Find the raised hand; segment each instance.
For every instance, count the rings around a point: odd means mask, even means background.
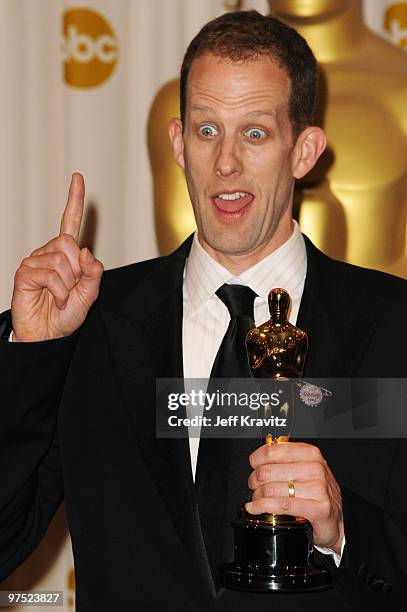
[[[87,248],[80,249],[77,242],[79,234],[84,204],[84,181],[81,174],[75,173],[72,177],[67,203],[62,217],[59,235],[34,251],[22,261],[16,273],[11,307],[13,331],[13,341],[28,342],[54,339],[72,334],[83,322],[91,306],[97,297],[103,269],[102,263],[95,258]]]

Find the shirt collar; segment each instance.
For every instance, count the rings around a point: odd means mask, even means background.
[[[189,256],[187,260],[184,275],[184,306],[191,315],[198,311],[215,293],[224,283],[235,283],[249,286],[262,300],[267,300],[269,291],[274,287],[281,287],[287,290],[293,300],[301,298],[306,272],[306,250],[305,243],[297,222],[293,221],[294,228],[290,238],[272,253],[238,276],[234,276],[225,268],[216,261],[202,248],[195,233]]]

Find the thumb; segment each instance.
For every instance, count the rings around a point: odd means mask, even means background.
[[[78,290],[85,293],[86,297],[93,300],[97,298],[100,283],[103,271],[103,264],[98,260],[94,256],[87,247],[81,249],[79,259],[79,263],[82,273],[81,278],[77,286]]]

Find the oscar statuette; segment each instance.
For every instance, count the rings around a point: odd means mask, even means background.
[[[313,544],[312,526],[307,519],[288,515],[267,514],[253,515],[247,513],[243,505],[239,511],[239,516],[231,523],[234,530],[234,561],[219,568],[218,573],[221,585],[227,588],[249,591],[266,592],[290,592],[324,590],[331,587],[333,583],[332,577],[328,571],[311,563]],[[308,339],[305,332],[289,323],[288,316],[290,305],[290,295],[283,289],[275,288],[270,291],[269,298],[270,320],[247,333],[246,344],[252,377],[259,379],[260,388],[267,388],[267,380],[274,385],[280,381],[278,389],[281,399],[278,405],[273,407],[268,404],[263,407],[264,416],[274,416],[273,423],[286,422],[285,435],[280,435],[282,427],[271,428],[263,438],[263,444],[289,443],[289,436],[293,429],[295,406],[295,389],[288,379],[302,377],[308,346]],[[295,495],[295,483],[288,481],[288,496]]]

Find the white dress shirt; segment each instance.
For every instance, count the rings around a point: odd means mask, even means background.
[[[185,379],[209,379],[214,360],[230,321],[228,309],[215,293],[225,283],[247,285],[258,295],[254,303],[254,314],[256,327],[269,319],[268,296],[270,289],[280,287],[287,290],[292,300],[289,319],[292,324],[296,322],[303,291],[306,273],[306,247],[298,225],[295,221],[292,235],[282,246],[239,276],[234,276],[211,257],[201,246],[195,233],[191,249],[185,268],[183,290],[183,366]],[[195,474],[199,442],[199,438],[190,438],[190,445],[193,476]]]
[[[288,291],[291,298],[291,307],[288,320],[295,325],[297,319],[305,281],[307,266],[306,246],[297,222],[294,221],[293,231],[289,239],[275,251],[238,276],[233,275],[209,255],[201,246],[195,234],[184,272],[183,295],[183,365],[186,390],[188,391],[188,379],[209,379],[214,360],[230,321],[228,309],[215,293],[224,283],[247,285],[258,295],[254,303],[255,325],[259,326],[270,318],[268,304],[268,294],[272,288],[281,287]],[[190,436],[189,440],[193,478],[195,477],[199,443],[199,438]],[[329,549],[317,548],[323,553],[333,555],[336,565],[339,566],[344,544],[340,556]]]

